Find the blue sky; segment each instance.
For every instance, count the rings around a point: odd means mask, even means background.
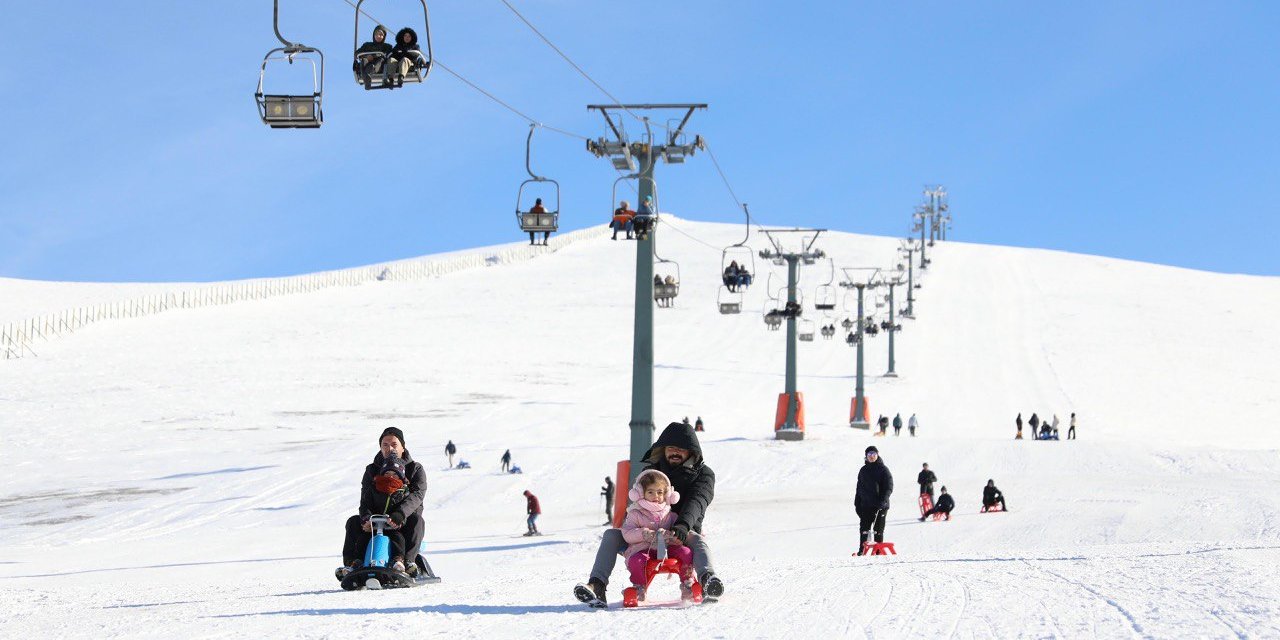
[[[741,198],[765,223],[901,236],[926,182],[948,186],[957,240],[1058,249],[1228,272],[1280,275],[1273,244],[1280,234],[1274,185],[1280,184],[1279,4],[1264,2],[899,3],[708,1],[511,0],[527,17],[616,96],[628,102],[708,102],[688,129],[707,138]],[[520,239],[513,216],[528,124],[440,70],[426,84],[392,92],[363,92],[349,74],[354,11],[341,0],[282,0],[282,32],[327,53],[325,124],[320,131],[270,130],[258,121],[252,97],[262,56],[274,45],[270,0],[62,2],[6,6],[6,37],[0,44],[0,127],[0,277],[97,281],[215,280],[317,271]],[[603,134],[603,122],[584,105],[607,101],[496,0],[435,0],[429,4],[437,59],[542,122],[593,137]],[[569,230],[607,222],[614,172],[571,137],[539,133],[534,167],[563,185],[562,226]],[[663,208],[693,219],[741,219],[707,157],[701,154],[684,165],[658,167]],[[415,17],[413,0],[367,0],[365,7],[394,30]]]

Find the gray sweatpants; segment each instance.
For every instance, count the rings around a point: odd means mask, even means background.
[[[589,578],[599,581],[606,586],[617,562],[618,557],[624,552],[628,545],[622,536],[621,529],[607,529],[603,535]],[[690,532],[688,539],[688,545],[693,553],[693,565],[698,576],[699,582],[703,582],[706,576],[714,571],[705,538],[696,532]]]

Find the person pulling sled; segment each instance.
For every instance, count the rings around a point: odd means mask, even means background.
[[[872,544],[884,542],[885,521],[890,505],[889,499],[893,490],[892,474],[879,456],[877,446],[868,446],[865,451],[864,465],[858,474],[854,505],[860,522],[860,543],[857,555],[864,555]]]

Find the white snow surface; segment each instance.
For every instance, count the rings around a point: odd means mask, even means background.
[[[897,346],[898,378],[885,378],[886,335],[871,339],[866,358],[871,414],[919,414],[920,436],[876,438],[847,426],[855,352],[838,339],[800,344],[800,387],[806,398],[807,438],[799,443],[772,440],[774,405],[783,385],[784,331],[767,332],[761,319],[767,263],[740,317],[715,313],[721,247],[741,239],[742,228],[665,217],[659,251],[679,261],[684,285],[674,308],[656,310],[656,422],[705,419],[702,447],[718,481],[705,526],[726,591],[721,602],[688,608],[656,604],[633,611],[617,608],[627,578],[621,562],[612,577],[609,611],[589,611],[571,597],[574,583],[586,580],[603,526],[600,484],[628,453],[633,244],[592,238],[529,261],[478,268],[431,280],[383,282],[101,323],[41,345],[39,356],[0,363],[0,637],[363,637],[382,629],[399,637],[1109,637],[1280,638],[1280,366],[1280,279],[1217,274],[1049,251],[939,242]],[[426,554],[444,582],[409,590],[342,592],[334,579],[345,518],[356,511],[360,475],[383,427],[403,428],[409,450],[428,470]],[[865,445],[876,443],[897,480],[887,535],[899,555],[857,559],[853,489]],[[819,244],[843,266],[890,266],[897,241],[833,232]],[[959,502],[953,521],[918,523],[914,479],[927,461]],[[1080,415],[1079,441],[1014,441],[1013,416],[1027,416]],[[44,311],[84,303],[73,285],[13,282]],[[980,490],[990,477],[1007,493],[1011,513],[979,515]],[[543,538],[523,539],[525,488],[541,497]],[[442,449],[450,438],[473,469],[447,471]],[[829,270],[819,264],[802,273],[808,301]],[[524,475],[499,474],[498,457],[509,447]],[[654,601],[676,600],[674,584],[657,582]],[[111,294],[110,285],[93,285],[95,300]],[[134,296],[137,285],[120,285],[118,298]]]

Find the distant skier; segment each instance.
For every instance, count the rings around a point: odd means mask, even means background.
[[[506,450],[501,458],[502,470],[504,473],[509,472],[511,464],[512,457],[510,451]]]
[[[947,490],[945,486],[942,486],[936,504],[918,519],[922,522],[932,515],[939,514],[943,514],[946,520],[950,520],[950,512],[954,509],[955,505],[954,500]]]
[[[1076,413],[1072,412],[1070,416],[1070,420],[1067,439],[1072,440],[1076,439],[1076,430],[1077,422]]]
[[[991,509],[995,505],[999,503],[1001,510],[1008,511],[1003,494],[994,484],[994,480],[989,479],[983,490],[983,510],[986,511]]]
[[[908,421],[908,426],[909,434],[912,438],[916,436],[916,431],[919,425],[918,420],[914,412],[910,417]]]
[[[880,415],[877,422],[879,430],[881,436],[885,436],[887,432],[889,425],[889,417],[882,415]]]
[[[928,463],[923,463],[922,470],[918,475],[917,481],[920,486],[920,493],[929,495],[932,500],[934,494],[933,485],[937,480],[936,474],[930,470]]]
[[[612,523],[613,514],[614,494],[615,486],[613,480],[607,476],[604,478],[605,484],[601,489],[601,494],[604,498],[605,502],[605,508],[606,520],[604,524],[608,525]]]
[[[1037,414],[1033,413],[1033,414],[1028,421],[1028,425],[1031,430],[1032,439],[1039,439],[1039,432],[1038,428],[1040,423],[1040,421]]]
[[[454,467],[453,456],[457,453],[457,449],[450,439],[445,448],[445,452],[447,457],[450,469]]]
[[[536,519],[541,513],[540,504],[538,498],[528,490],[524,490],[523,494],[526,498],[527,504],[527,523],[528,531],[525,535],[527,536],[540,535],[536,525]]]
[[[685,416],[682,421],[683,424],[688,426],[692,426],[687,416]]]
[[[694,429],[680,422],[672,422],[664,430],[644,458],[642,471],[655,468],[666,475],[675,491],[680,492],[681,500],[672,509],[678,516],[671,528],[672,534],[693,551],[692,562],[702,585],[705,598],[716,599],[723,595],[724,585],[714,571],[706,538],[701,534],[705,516],[714,496],[715,476],[711,468],[705,464],[701,447]],[[606,606],[606,587],[618,557],[628,546],[619,529],[608,529],[604,533],[587,583],[575,585],[574,594],[577,599],[593,607],[602,608]]]
[[[865,451],[865,462],[858,475],[855,497],[855,509],[860,521],[860,542],[857,555],[864,555],[866,544],[871,542],[873,533],[875,542],[883,542],[886,515],[890,506],[889,499],[893,490],[893,482],[891,473],[880,457],[876,446],[868,446]]]
[[[1022,417],[1020,411],[1017,415],[1016,420],[1017,433],[1016,434],[1015,439],[1023,439],[1022,430],[1023,432],[1023,422]]]
[[[903,426],[903,422],[899,413],[894,416],[892,423],[894,430],[895,437],[900,436],[900,432]]]
[[[699,415],[696,419],[694,427],[695,432],[704,432],[704,424],[702,419]]]
[[[639,475],[629,493],[633,503],[628,507],[626,518],[621,528],[623,538],[629,545],[624,553],[632,584],[640,601],[644,601],[647,584],[646,568],[649,560],[655,556],[654,552],[660,530],[664,531],[668,557],[677,559],[682,564],[681,587],[682,599],[686,600],[691,597],[695,573],[692,563],[692,550],[670,532],[678,517],[671,507],[679,501],[681,495],[672,488],[670,481],[661,471],[650,468]]]
[[[390,559],[392,568],[415,575],[417,571],[416,559],[422,542],[424,529],[422,513],[427,483],[425,471],[422,465],[413,460],[404,446],[404,434],[399,428],[389,427],[382,432],[379,441],[379,451],[363,472],[358,515],[351,516],[346,523],[346,534],[343,547],[343,566],[337,570],[338,578],[344,577],[363,560],[367,546],[372,538],[372,528],[368,517],[377,514],[386,514],[392,519],[385,532],[391,545]]]

